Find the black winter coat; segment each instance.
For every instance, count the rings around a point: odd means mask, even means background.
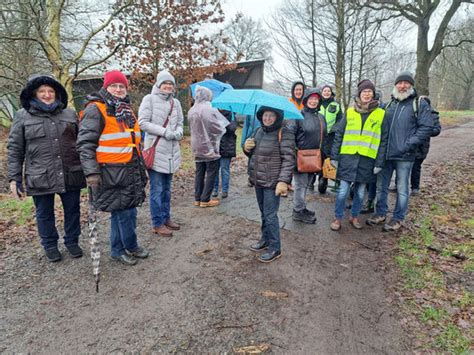
[[[416,153],[420,145],[427,141],[431,135],[433,127],[433,123],[431,113],[431,109],[429,105],[425,100],[421,100],[417,116],[413,109],[413,100],[417,99],[416,92],[402,102],[394,98],[386,107],[385,119],[389,127],[389,135],[386,156],[386,160],[399,160],[414,161],[416,157]]]
[[[254,136],[256,145],[254,149],[249,153],[244,151],[249,158],[249,177],[256,187],[269,188],[275,188],[278,182],[284,182],[288,184],[291,182],[292,174],[295,164],[294,134],[284,126],[282,128],[282,119],[275,122],[272,126],[267,127],[263,126],[258,128]],[[281,128],[281,143],[278,135]]]
[[[22,182],[23,166],[27,194],[31,196],[55,193],[63,193],[70,190],[80,189],[86,186],[84,176],[75,144],[78,131],[77,115],[72,109],[63,109],[67,104],[67,94],[59,83],[49,77],[39,77],[28,82],[21,94],[21,100],[23,108],[16,113],[10,132],[7,145],[8,157],[8,180]],[[34,90],[43,84],[47,84],[55,88],[58,99],[62,102],[61,106],[51,113],[43,112],[30,105]]]
[[[236,156],[236,141],[237,137],[236,135],[237,123],[236,119],[232,120],[232,113],[231,112],[227,113],[222,113],[230,123],[226,128],[226,132],[221,139],[220,144],[220,153],[221,157],[227,158],[231,158]]]
[[[381,136],[381,140],[376,159],[371,158],[357,154],[340,154],[343,139],[347,122],[345,115],[344,117],[337,126],[335,132],[335,136],[332,148],[331,159],[338,161],[338,165],[336,177],[337,179],[351,182],[368,183],[375,183],[377,180],[377,176],[373,174],[374,167],[383,167],[388,139],[388,129],[387,120],[384,118],[382,125]],[[364,125],[370,113],[362,113],[362,126]]]
[[[102,183],[94,202],[95,207],[100,210],[109,212],[131,208],[141,205],[145,199],[145,187],[147,183],[147,179],[146,170],[141,159],[135,149],[131,161],[127,163],[105,163],[99,164],[96,159],[96,150],[98,146],[99,138],[105,126],[105,121],[96,105],[90,103],[84,111],[84,115],[80,124],[77,142],[77,148],[80,154],[80,159],[86,176],[94,174],[101,174],[102,179]],[[88,97],[89,102],[97,101],[104,102],[103,98],[98,94],[94,94]],[[112,107],[107,107],[108,112],[114,111]]]

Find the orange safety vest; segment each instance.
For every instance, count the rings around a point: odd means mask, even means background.
[[[298,109],[299,110],[301,111],[304,107],[303,103],[301,102],[299,105],[292,97],[288,99],[290,100],[289,101],[293,103]]]
[[[139,155],[140,153],[141,131],[137,120],[132,130],[123,124],[119,124],[115,116],[111,116],[107,114],[106,103],[94,102],[101,113],[105,121],[105,126],[99,138],[99,144],[96,150],[96,158],[99,163],[126,163],[131,161],[134,147]]]

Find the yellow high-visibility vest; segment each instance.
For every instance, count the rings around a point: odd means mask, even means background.
[[[381,138],[381,130],[385,112],[382,108],[377,108],[370,113],[363,127],[361,114],[355,111],[356,110],[352,107],[346,111],[346,126],[341,148],[340,154],[347,154],[352,155],[357,154],[374,159],[376,158]]]

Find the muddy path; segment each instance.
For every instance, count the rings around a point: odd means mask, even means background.
[[[291,196],[283,200],[280,209],[283,257],[270,264],[260,264],[247,246],[259,237],[259,215],[253,189],[246,187],[246,176],[233,176],[229,197],[216,209],[203,209],[192,206],[192,194],[177,197],[172,203],[173,215],[183,228],[172,238],[161,238],[151,233],[147,204],[139,209],[139,241],[152,252],[150,258],[132,267],[126,267],[109,260],[107,239],[108,223],[106,215],[100,227],[102,238],[102,276],[100,293],[95,293],[89,258],[73,259],[64,253],[64,260],[56,264],[47,263],[36,238],[29,244],[10,247],[5,256],[1,290],[0,352],[58,353],[146,351],[181,352],[228,352],[241,346],[269,344],[271,351],[278,353],[398,353],[410,350],[408,336],[404,333],[387,294],[387,259],[383,245],[397,237],[368,227],[356,232],[345,221],[341,233],[331,232],[328,227],[333,215],[334,195],[311,194],[309,207],[317,211],[318,222],[314,225],[300,225],[291,221]],[[434,140],[430,159],[447,157],[456,151],[458,142],[465,149],[471,147],[473,123],[441,133],[440,139]],[[88,249],[88,240],[84,236],[80,244]]]

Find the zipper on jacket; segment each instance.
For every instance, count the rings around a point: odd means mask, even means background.
[[[388,160],[389,151],[390,147],[390,141],[393,125],[395,121],[395,119],[398,119],[396,114],[399,106],[400,102],[397,102],[397,105],[395,109],[394,116],[391,123],[389,131],[389,135],[388,140],[386,154],[386,160]],[[399,113],[398,112],[399,117],[403,111],[404,107],[403,105]]]

